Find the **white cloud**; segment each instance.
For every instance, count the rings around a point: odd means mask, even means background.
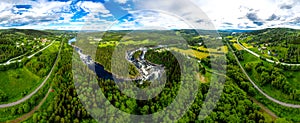
[[[229,22],[233,24],[231,27],[237,29],[251,27],[255,27],[256,29],[272,27],[283,26],[282,24],[291,19],[287,18],[292,18],[299,17],[300,9],[299,0],[253,0],[249,1],[243,0],[225,0],[227,1],[219,0],[211,0],[207,1],[195,1],[200,8],[213,20],[215,20],[214,23],[219,29],[229,25],[224,25],[225,22]],[[247,19],[245,19],[247,14],[251,12],[257,14],[257,17],[265,24],[260,27]],[[276,20],[267,21],[273,14],[280,19]],[[283,4],[288,5],[292,5],[293,7],[289,9],[282,9]],[[288,6],[285,8],[289,8]],[[296,26],[293,28],[297,28]]]
[[[45,23],[49,24],[50,21],[54,21],[59,19],[62,16],[59,14],[56,13],[66,8],[71,3],[69,2],[47,2],[41,3],[39,2],[31,3],[32,7],[28,9],[22,9],[27,11],[23,12],[21,13],[23,14],[14,13],[10,10],[20,11],[20,9],[15,8],[13,5],[13,4],[2,2],[0,4],[3,5],[7,5],[4,10],[1,11],[0,15],[0,20],[4,20],[6,21],[1,21],[0,24],[7,26],[20,24],[21,25],[35,25],[39,24],[41,25],[45,25]]]
[[[90,1],[86,1],[82,2],[81,1],[76,4],[86,11],[94,13],[96,13],[100,12],[104,14],[109,14],[110,12],[106,9],[102,3],[95,3]]]
[[[120,22],[112,27],[112,30],[124,29],[126,30],[131,29],[135,30],[133,29],[186,29],[193,28],[190,26],[185,22],[181,19],[175,17],[171,15],[169,15],[165,13],[159,13],[152,11],[135,11],[130,13],[134,16],[132,17],[134,21],[123,20],[126,22]]]
[[[185,0],[178,1],[168,0],[161,1],[157,0],[136,0],[139,5],[139,9],[148,9],[148,8],[160,10],[165,10],[176,14],[189,20],[190,21],[195,21],[192,19],[198,18],[201,14],[204,20],[198,22],[212,22],[217,29],[226,29],[230,28],[235,29],[246,29],[250,27],[254,27],[254,29],[269,28],[267,27],[285,26],[283,25],[290,26],[285,24],[291,21],[295,18],[300,17],[300,0],[238,0],[192,0],[198,7],[196,10],[193,6]],[[199,15],[194,15],[192,14],[188,15],[184,15],[184,13],[188,13],[189,11],[193,11],[198,13]],[[246,16],[250,14],[255,15],[256,20],[252,20],[251,16]],[[205,15],[209,16],[206,19]],[[295,28],[297,28],[295,24]]]
[[[173,1],[175,0],[162,0],[164,1],[158,0],[137,0],[136,3],[136,7],[139,9],[148,9],[153,10],[160,11],[163,13],[168,13],[168,14],[177,18],[180,18],[186,21],[189,25],[193,25],[195,28],[204,29],[214,30],[215,29],[214,26],[209,19],[205,13],[199,9],[199,7],[194,4],[193,4],[187,0]]]
[[[121,4],[124,4],[128,1],[126,0],[114,0],[117,2]]]
[[[112,15],[109,10],[108,11],[102,3],[97,3],[86,1],[84,2],[79,2],[77,5],[84,9],[85,11],[90,12],[87,15],[79,19],[79,20],[84,21],[88,23],[89,22],[101,22],[105,19],[103,18],[111,17]]]
[[[96,3],[88,1],[79,2],[72,8],[76,8],[78,12],[81,8],[89,14],[77,20],[82,22],[72,22],[73,20],[72,18],[76,12],[75,13],[71,11],[71,6],[72,1],[66,2],[50,1],[52,2],[45,1],[41,1],[33,2],[35,1],[25,2],[21,2],[17,1],[15,2],[9,1],[3,2],[3,0],[0,4],[2,6],[0,9],[0,24],[2,28],[11,27],[23,28],[44,29],[74,29],[79,30],[84,27],[88,27],[88,23],[93,22],[98,23],[92,27],[99,27],[96,25],[101,25],[101,23],[105,24],[107,23],[103,18],[112,16],[108,10],[104,7],[102,3]],[[17,8],[13,5],[32,5],[30,9],[21,8]],[[13,13],[13,8],[15,11],[26,10],[20,14]]]
[[[132,14],[136,21],[126,21],[113,28],[140,28],[141,25],[146,26],[162,26],[172,28],[191,28],[188,24],[205,29],[258,29],[272,27],[289,27],[298,28],[300,21],[300,0],[227,0],[191,0],[194,4],[194,5],[184,0],[177,1],[171,0],[132,0],[134,4],[126,7],[122,6],[126,3],[129,3],[128,0],[114,0],[115,2],[120,3],[122,9],[128,11],[134,12],[140,9],[162,10],[157,14],[146,13]],[[40,0],[34,1],[6,0],[8,1],[0,1],[0,26],[14,26],[13,24],[25,25],[19,27],[36,27],[41,26],[45,27],[50,24],[55,25],[68,25],[68,29],[72,26],[77,29],[79,23],[70,22],[75,13],[71,11],[71,5],[72,1],[65,2]],[[100,2],[82,1],[76,4],[74,8],[78,10],[82,9],[90,13],[76,21],[82,21],[87,23],[92,22],[98,23],[101,26],[112,22],[105,21],[108,18],[112,18],[113,16],[109,10]],[[28,9],[17,9],[13,6],[18,4],[25,5],[32,5],[32,8]],[[23,14],[15,14],[13,10],[18,11],[22,11]],[[59,19],[63,16],[63,20]],[[25,10],[28,12],[23,12]]]

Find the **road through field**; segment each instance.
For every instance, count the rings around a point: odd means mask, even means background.
[[[11,59],[4,63],[1,63],[0,66],[3,65],[8,65],[12,63],[19,62],[23,61],[21,60],[15,60],[13,59],[17,59],[26,55],[24,54],[22,55],[21,55]],[[37,54],[38,53],[43,51],[49,47],[53,44],[54,44],[55,41],[51,41],[53,42],[51,43],[45,47],[38,51],[27,57],[28,58],[30,59],[31,58]]]
[[[235,54],[231,46],[227,43],[228,46],[231,51],[232,51],[235,58],[238,64],[242,71],[246,76],[247,78],[256,89],[263,95],[268,99],[275,103],[276,103],[282,106],[293,108],[300,108],[300,105],[292,104],[287,103],[279,101],[279,100],[273,98],[261,90],[249,76],[243,67],[238,59],[238,58]]]
[[[237,44],[241,46],[244,50],[255,56],[259,58],[262,57],[260,55],[252,51],[245,47],[239,42],[239,38],[237,38]],[[287,66],[300,66],[300,64],[292,64],[281,62],[277,62],[273,60],[266,58],[266,60],[267,62],[279,64]]]
[[[40,87],[38,87],[32,92],[28,95],[27,95],[23,98],[14,102],[13,102],[6,104],[2,104],[1,103],[0,108],[5,108],[14,106],[26,101],[27,100],[30,98],[40,90],[45,84],[50,77],[52,73],[53,72],[56,65],[58,61],[59,56],[62,48],[63,42],[61,42],[61,45],[58,53],[54,64],[52,68],[51,69],[51,70],[47,76],[44,80],[39,86]]]

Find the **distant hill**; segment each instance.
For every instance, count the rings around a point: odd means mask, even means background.
[[[53,35],[53,33],[45,31],[36,30],[30,29],[6,29],[4,30],[0,30],[0,32],[3,36],[4,33],[4,35],[7,34],[21,34],[30,36],[35,37],[46,36]]]
[[[244,33],[248,35],[253,35],[250,37],[254,37],[249,41],[252,42],[269,43],[276,43],[274,42],[280,43],[285,42],[286,44],[284,45],[291,44],[300,44],[300,30],[293,29],[287,28],[266,28],[268,29],[259,30],[246,33]]]
[[[258,35],[256,34],[266,33],[279,34],[292,33],[298,30],[295,29],[287,28],[267,28],[265,29],[252,31],[247,33],[249,34]]]

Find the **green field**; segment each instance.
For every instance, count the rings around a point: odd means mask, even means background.
[[[253,67],[253,70],[251,71],[247,71],[249,75],[252,79],[265,93],[278,100],[288,103],[300,104],[299,102],[294,100],[290,99],[290,95],[284,93],[280,90],[273,87],[269,84],[265,85],[266,86],[261,86],[260,77],[261,73],[258,73]],[[244,67],[246,63],[254,63],[254,64],[262,62],[269,68],[271,68],[273,65],[258,58],[247,52],[244,52],[243,55],[244,60],[240,62]],[[299,72],[295,72],[289,71],[285,73],[292,73],[292,75],[294,75],[289,78],[287,77],[288,82],[297,89],[299,90],[300,81]]]
[[[44,76],[46,76],[49,72],[53,65],[53,61],[55,60],[60,43],[61,42],[55,42],[55,43],[40,53],[31,58],[26,64],[28,64],[24,66],[19,68],[6,70],[7,71],[0,71],[0,77],[1,75],[0,82],[1,83],[0,90],[2,90],[7,96],[7,100],[2,102],[0,102],[0,104],[12,102],[18,100],[32,92],[35,88],[39,86],[42,81]]]
[[[43,98],[48,90],[50,85],[50,83],[48,82],[34,95],[29,99],[22,103],[11,107],[4,108],[0,108],[0,122],[11,122],[8,120],[15,120],[15,119],[20,117],[29,112],[36,106],[39,104],[39,103]],[[51,78],[48,80],[52,80]]]
[[[29,71],[27,68],[23,67],[24,68],[19,68],[14,70],[2,71],[0,73],[1,79],[0,77],[0,82],[1,84],[0,89],[6,93],[8,97],[8,100],[5,102],[11,102],[16,100],[24,96],[25,95],[23,94],[27,94],[39,84],[41,80],[41,78]],[[25,93],[23,93],[23,92],[27,92]]]

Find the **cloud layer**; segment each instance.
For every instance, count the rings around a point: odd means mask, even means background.
[[[235,29],[260,29],[265,28],[280,27],[299,28],[299,24],[296,19],[300,17],[300,0],[253,0],[249,1],[241,0],[228,0],[224,1],[218,0],[211,0],[208,2],[204,1],[200,2],[196,2],[203,11],[212,19],[214,23],[218,28],[222,29],[226,29],[230,28]]]
[[[241,0],[193,0],[189,1],[185,0],[180,1],[170,0],[166,0],[162,1],[158,0],[75,0],[71,1],[65,0],[38,0],[23,2],[18,1],[20,0],[12,0],[10,1],[0,1],[0,28],[22,28],[45,29],[78,30],[84,29],[89,30],[122,29],[137,29],[149,27],[160,27],[172,29],[183,28],[193,28],[188,24],[195,25],[200,25],[200,27],[206,28],[206,25],[213,24],[214,28],[219,29],[259,29],[277,27],[299,28],[300,24],[300,0],[253,0],[249,1]],[[145,9],[151,9],[154,11],[139,11]],[[166,15],[162,10],[171,13]]]

